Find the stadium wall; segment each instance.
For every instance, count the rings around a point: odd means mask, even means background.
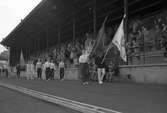
[[[167,63],[163,63],[159,64],[153,64],[137,65],[132,65],[120,66],[120,76],[124,78],[128,76],[129,75],[132,81],[142,83],[146,83],[167,84]]]

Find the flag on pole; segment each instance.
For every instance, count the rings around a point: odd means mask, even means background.
[[[102,56],[105,51],[105,47],[104,47],[106,39],[105,25],[105,24],[107,20],[108,16],[106,16],[105,20],[104,20],[100,29],[98,33],[96,42],[95,43],[91,53],[94,54],[95,53],[100,56]]]
[[[124,22],[124,19],[122,19],[121,24],[120,23],[119,27],[116,32],[112,41],[113,44],[116,45],[116,46],[120,52],[120,56],[126,63],[127,61],[127,59],[125,47],[125,39],[124,28],[124,24],[123,26]]]
[[[21,66],[25,65],[25,63],[22,51],[21,49],[20,60],[20,65],[23,65]]]

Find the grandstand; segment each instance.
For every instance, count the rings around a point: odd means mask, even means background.
[[[42,0],[40,4],[10,33],[1,43],[6,46],[10,47],[10,65],[15,66],[19,61],[21,49],[23,51],[23,55],[26,61],[30,59],[45,58],[49,56],[57,59],[61,58],[73,58],[72,62],[75,62],[79,53],[83,48],[89,36],[92,42],[96,40],[96,36],[98,32],[105,17],[108,16],[108,19],[106,23],[106,29],[109,29],[110,39],[111,40],[124,14],[124,7],[125,9],[124,1],[128,2],[127,3],[127,15],[128,13],[126,45],[128,57],[128,65],[126,65],[118,59],[120,66],[120,72],[122,76],[131,75],[134,81],[138,82],[142,82],[167,83],[166,70],[167,70],[166,59],[166,41],[167,36],[166,34],[167,32],[166,1],[164,0],[120,0],[55,0]],[[112,51],[107,55],[106,62],[112,60],[113,56]],[[77,78],[77,75],[71,76],[73,78]],[[67,62],[72,61],[68,59]],[[87,32],[90,35],[86,35]],[[77,52],[77,55],[73,54]]]

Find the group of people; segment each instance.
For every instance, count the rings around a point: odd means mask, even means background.
[[[91,79],[92,80],[97,78],[97,80],[99,84],[103,84],[104,79],[105,77],[106,81],[112,82],[113,76],[114,75],[118,75],[119,71],[117,66],[113,63],[112,62],[108,65],[107,66],[105,62],[103,62],[103,57],[105,56],[96,56],[92,64],[92,69],[90,69],[90,64],[91,58],[89,54],[88,54],[86,50],[84,50],[83,49],[82,54],[79,58],[80,68],[81,75],[81,79],[83,83],[83,85],[85,85],[90,84],[87,82]]]
[[[111,80],[112,78],[114,68],[113,70],[112,66],[113,67],[111,64],[107,72],[106,73],[107,67],[105,63],[106,62],[102,62],[103,58],[104,57],[96,56],[93,63],[94,71],[92,72],[90,72],[90,55],[86,50],[82,50],[82,53],[79,58],[80,70],[81,78],[83,85],[85,85],[89,84],[89,80],[96,76],[97,80],[99,84],[103,84],[104,76],[107,80]],[[48,81],[49,80],[54,80],[55,76],[55,70],[59,69],[60,80],[62,81],[64,80],[65,64],[63,60],[60,60],[59,64],[58,62],[58,69],[57,66],[52,58],[50,61],[49,57],[45,62],[42,62],[41,59],[37,59],[39,60],[34,64],[34,62],[33,61],[29,61],[26,65],[25,68],[26,74],[25,74],[27,79],[30,80],[35,78],[35,73],[37,73],[37,78],[39,79],[43,79]],[[17,72],[17,77],[20,78],[20,76],[21,66],[19,65],[16,66]]]
[[[4,75],[7,77],[8,77],[8,69],[7,65],[2,65],[4,66],[0,67],[0,74],[1,76]]]
[[[43,64],[41,60],[42,59],[38,59],[38,60],[34,65],[33,61],[30,61],[26,64],[24,72],[25,70],[26,74],[25,75],[28,80],[36,78],[34,77],[35,73],[37,73],[37,78],[39,79],[43,79],[48,81],[49,80],[54,80],[55,70],[57,69],[55,64],[52,58],[50,61],[49,57]],[[60,71],[59,70],[60,74],[60,80],[64,80],[64,73],[65,65],[62,59],[61,61],[60,61],[58,66]],[[20,78],[20,72],[22,71],[22,67],[19,63],[16,67],[17,73],[17,77]]]
[[[130,64],[134,64],[133,58],[137,58],[139,62],[137,63],[141,63],[140,61],[143,59],[142,54],[158,51],[164,51],[164,57],[166,60],[167,56],[167,35],[167,20],[166,11],[165,13],[161,13],[156,16],[153,16],[149,18],[142,20],[137,18],[129,22],[128,31],[129,31],[128,36],[128,40],[126,44],[128,59],[129,57],[129,62]]]

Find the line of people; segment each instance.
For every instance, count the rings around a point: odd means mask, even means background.
[[[101,63],[103,57],[97,56],[96,55],[95,60],[93,64],[93,69],[92,73],[89,64],[90,57],[86,50],[84,50],[83,49],[82,54],[79,58],[80,68],[81,75],[81,79],[84,85],[88,84],[88,81],[91,80],[97,80],[99,84],[103,84],[104,77],[107,81],[111,82],[112,80],[112,75],[114,75],[119,74],[118,73],[117,71],[116,74],[115,74],[115,70],[117,70],[112,67],[115,67],[111,64],[108,66],[107,67],[105,63]],[[28,64],[26,66],[26,77],[29,81],[29,79],[34,79],[35,72],[37,72],[37,78],[39,79],[43,79],[48,81],[49,80],[54,80],[55,70],[57,70],[58,69],[59,71],[60,79],[61,81],[65,79],[64,78],[65,65],[62,59],[58,65],[59,69],[57,68],[55,67],[57,67],[54,62],[55,61],[49,59],[49,58],[43,63],[39,58],[35,66],[33,62],[28,62]],[[18,76],[19,74],[18,79],[20,76],[20,71],[17,71]],[[18,68],[17,70],[19,70]]]
[[[37,71],[37,78],[39,79],[48,80],[46,81],[50,80],[54,80],[55,70],[57,69],[55,64],[53,60],[51,60],[48,58],[43,64],[41,61],[41,59],[38,59],[37,63],[34,65],[32,61],[29,61],[26,65],[26,72],[25,70],[26,74],[25,75],[28,80],[31,80],[35,78],[35,76],[34,76]],[[60,72],[59,70],[60,74],[60,80],[64,80],[64,75],[65,65],[62,59],[59,63],[59,67],[58,65]],[[17,77],[20,78],[21,66],[19,65],[16,66],[17,73]]]
[[[0,66],[0,76],[4,76],[8,77],[8,66],[6,65],[2,65],[4,66]]]

